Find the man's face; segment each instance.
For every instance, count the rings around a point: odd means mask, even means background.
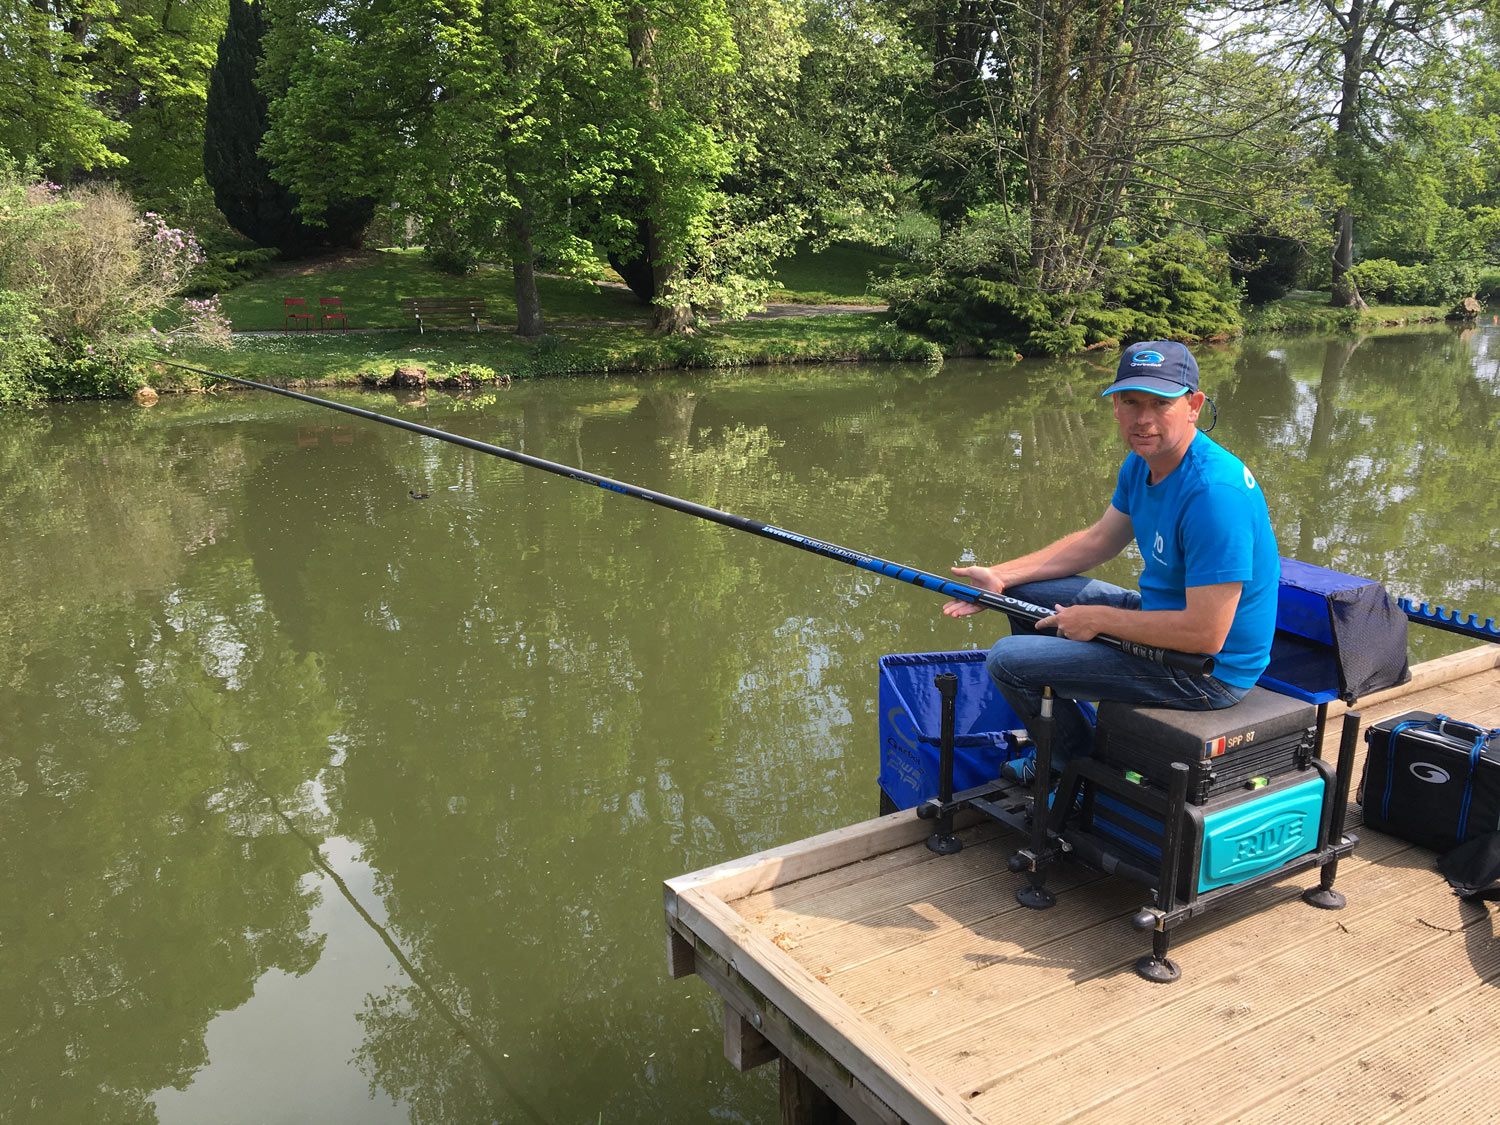
[[[1152,464],[1167,460],[1173,463],[1182,456],[1196,431],[1196,421],[1206,396],[1200,392],[1192,392],[1173,398],[1162,397],[1139,390],[1123,390],[1112,395],[1113,407],[1122,438],[1130,449]]]

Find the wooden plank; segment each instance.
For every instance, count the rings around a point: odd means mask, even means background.
[[[922,845],[932,826],[905,811],[669,880],[663,888],[669,927],[682,938],[697,970],[726,1000],[726,1047],[732,1019],[763,1013],[760,1034],[860,1121],[1246,1121],[1450,1121],[1494,1116],[1492,1104],[1465,1095],[1500,1057],[1500,943],[1469,906],[1461,908],[1433,869],[1434,855],[1362,828],[1360,849],[1340,863],[1337,887],[1350,896],[1348,910],[1321,913],[1298,900],[1316,869],[1240,895],[1174,930],[1173,956],[1184,964],[1185,980],[1168,987],[1148,985],[1129,970],[1150,939],[1129,928],[1127,915],[1149,897],[1146,887],[1074,873],[1079,886],[1044,913],[1017,909],[1004,859],[1021,841],[997,826],[964,829],[975,843],[957,856],[937,860]],[[1484,725],[1500,725],[1500,646],[1484,645],[1415,667],[1411,683],[1359,701],[1364,726],[1411,708],[1441,711]],[[734,1028],[742,1061],[755,1055],[754,1023]],[[1327,754],[1337,750],[1342,704],[1331,705]],[[680,946],[668,966],[687,963]],[[1066,863],[1051,882],[1062,888]]]
[[[732,904],[737,913],[757,923],[776,924],[779,917],[813,919],[824,914],[834,920],[848,917],[858,901],[871,896],[900,895],[901,888],[916,885],[924,888],[981,876],[994,861],[985,845],[1000,837],[1016,840],[1002,824],[986,819],[958,833],[964,849],[951,856],[939,856],[925,848],[905,847],[736,899]]]
[[[1328,926],[1318,949],[1304,942],[1243,963],[1191,992],[1161,989],[1175,994],[1105,1031],[1082,1031],[1061,1051],[985,1091],[975,1102],[976,1112],[1013,1097],[1017,1083],[1057,1089],[1049,1107],[1049,1121],[1098,1120],[1103,1113],[1116,1121],[1190,1122],[1228,1119],[1264,1098],[1292,1071],[1297,1079],[1311,1074],[1311,1064],[1299,1070],[1296,1061],[1318,1058],[1320,1067],[1373,1020],[1381,1023],[1440,1001],[1474,976],[1467,963],[1459,967],[1438,948],[1453,941],[1453,934],[1419,925],[1410,911],[1435,914],[1441,907],[1419,889],[1402,901],[1398,910],[1371,911],[1345,931]],[[1170,1109],[1161,1105],[1163,1089],[1189,1090],[1211,1072],[1211,1104],[1179,1095]],[[1432,963],[1432,973],[1409,973],[1407,962],[1416,956]],[[1439,916],[1443,924],[1459,923],[1456,909]]]
[[[1150,897],[1143,888],[1119,879],[1090,883],[1077,893],[1063,893],[1051,910],[1033,911],[1014,903],[1015,875],[997,889],[1011,908],[969,925],[948,925],[925,940],[875,956],[864,956],[845,971],[830,971],[826,981],[844,1000],[884,1025],[888,1009],[903,1008],[906,1015],[919,1019],[928,1007],[945,1012],[972,984],[973,975],[1020,959],[1044,964],[1052,974],[1065,966],[1071,975],[1091,975],[1111,970],[1125,957],[1132,961],[1142,953],[1142,937],[1128,927],[1127,918]]]
[[[1466,1043],[1455,1051],[1450,1041],[1444,1060],[1446,1067],[1439,1083],[1429,1082],[1426,1090],[1395,1102],[1386,1112],[1370,1119],[1369,1125],[1386,1125],[1391,1122],[1399,1122],[1403,1125],[1449,1125],[1493,1121],[1496,1115],[1496,1095],[1492,1074],[1500,1063],[1500,1046],[1485,1048]],[[1491,1041],[1500,1040],[1500,1036],[1491,1035]]]
[[[1465,1044],[1492,1044],[1500,1035],[1500,943],[1489,941],[1469,951],[1433,949],[1432,944],[1463,945],[1463,936],[1447,935],[1410,952],[1400,974],[1387,974],[1385,980],[1363,977],[1333,998],[1335,1002],[1316,1015],[1330,1021],[1316,1037],[1293,1025],[1279,1030],[1291,1051],[1316,1049],[1316,1071],[1260,1092],[1256,1103],[1232,1112],[1215,1090],[1215,1104],[1222,1110],[1213,1120],[1254,1125],[1316,1125],[1327,1120],[1327,1107],[1337,1105],[1343,1121],[1371,1121],[1382,1115],[1403,1119],[1405,1114],[1388,1112],[1428,1090],[1440,1089],[1470,1067]],[[1490,1108],[1472,1121],[1496,1120],[1493,1083],[1489,1083]],[[1275,1068],[1257,1059],[1268,1083],[1276,1079]]]
[[[753,987],[910,1125],[943,1122],[979,1122],[961,1100],[939,1087],[903,1053],[873,1032],[853,1010],[831,995],[797,963],[705,889],[693,887],[679,895],[679,918]]]
[[[670,979],[680,979],[696,973],[695,952],[692,942],[670,927],[666,930],[667,946],[668,975]]]
[[[847,894],[830,894],[799,909],[773,909],[752,919],[779,947],[796,950],[805,963],[823,962],[822,973],[844,971],[863,962],[938,936],[943,930],[976,925],[996,915],[1020,910],[1013,894],[1021,879],[1007,870],[1004,861],[1023,842],[1014,835],[949,857],[933,857],[902,870],[901,877],[850,887]],[[1061,865],[1050,886],[1062,892],[1102,877],[1074,865]]]
[[[851,1119],[841,1111],[834,1100],[807,1076],[782,1059],[779,1076],[779,1105],[781,1125],[841,1125]]]
[[[913,810],[906,810],[773,848],[668,880],[664,884],[665,903],[669,916],[674,916],[674,900],[689,889],[702,889],[729,904],[752,894],[843,867],[925,840],[931,833],[931,822],[919,819]],[[980,814],[971,813],[956,820],[956,827],[966,827],[980,821]]]
[[[1023,1069],[1056,1050],[1068,1034],[1094,1035],[1138,1014],[1143,1000],[1162,1004],[1212,982],[1222,972],[1234,973],[1255,951],[1305,946],[1315,951],[1352,916],[1372,910],[1397,889],[1434,876],[1424,867],[1407,876],[1406,869],[1373,862],[1357,853],[1341,864],[1337,886],[1348,895],[1351,906],[1340,912],[1320,912],[1301,901],[1301,890],[1315,880],[1291,879],[1225,904],[1218,910],[1175,929],[1173,954],[1184,966],[1184,980],[1167,988],[1148,987],[1130,970],[1135,958],[1149,949],[1149,938],[1129,928],[1125,918],[1115,918],[1096,932],[1024,953],[1003,968],[1003,983],[988,973],[960,973],[938,987],[947,998],[943,1020],[927,1022],[900,1008],[882,1015],[881,1024],[941,1081],[949,1081],[970,1091],[996,1082],[1012,1069]],[[1075,967],[1087,964],[1087,944],[1113,939],[1110,959],[1099,959],[1092,977]],[[1379,837],[1385,848],[1373,848],[1387,861],[1417,851],[1389,837]],[[1053,1035],[1040,1042],[1030,1033],[1039,1004],[1047,1013]],[[1004,1062],[986,1071],[982,1060],[993,1053]],[[1097,977],[1103,982],[1098,990],[1083,988]],[[1073,969],[1059,974],[1058,965]]]

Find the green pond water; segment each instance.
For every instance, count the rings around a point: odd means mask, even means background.
[[[263,393],[235,391],[156,404],[84,403],[0,414],[0,1114],[5,1122],[762,1122],[776,1119],[774,1067],[740,1076],[723,1061],[719,1004],[701,980],[666,980],[661,880],[866,818],[877,812],[877,681],[882,654],[987,647],[1004,625],[994,613],[949,621],[936,594],[735,531],[436,441]],[[706,504],[928,570],[1022,553],[1100,516],[1122,451],[1101,389],[1113,358],[1048,362],[834,367],[520,384],[473,400],[335,394],[342,400]],[[1500,617],[1500,333],[1441,328],[1364,338],[1258,340],[1203,353],[1203,383],[1220,410],[1215,436],[1253,465],[1268,496],[1283,554],[1382,580],[1392,593]],[[1469,647],[1460,637],[1413,627],[1413,661]],[[1131,582],[1135,564],[1120,559],[1104,575]]]

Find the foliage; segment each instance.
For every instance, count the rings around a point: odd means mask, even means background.
[[[47,182],[28,182],[0,167],[0,290],[8,291],[6,319],[21,333],[14,345],[34,364],[37,359],[37,339],[46,341],[45,360],[30,372],[36,387],[54,395],[91,395],[119,393],[139,385],[135,370],[160,335],[151,320],[166,309],[203,257],[190,233],[172,227],[156,213],[138,214],[128,196],[115,187],[92,184],[69,190]],[[11,384],[7,396],[17,399],[26,395]]]
[[[1231,276],[1238,283],[1244,283],[1246,298],[1251,305],[1259,306],[1283,297],[1296,285],[1306,257],[1306,248],[1300,241],[1267,231],[1237,233],[1226,238],[1226,247],[1231,257]]]
[[[1109,249],[1101,257],[1102,283],[1096,288],[1073,294],[1051,293],[992,275],[957,272],[907,276],[885,286],[898,326],[927,335],[961,351],[993,355],[1060,355],[1080,351],[1089,346],[1157,338],[1194,339],[1235,334],[1242,327],[1236,293],[1227,276],[1227,262],[1211,254],[1200,240],[1186,235],[1128,250]]]
[[[299,198],[274,178],[259,149],[268,127],[268,101],[256,84],[256,72],[263,54],[266,20],[256,0],[230,0],[228,22],[208,81],[202,163],[216,203],[232,227],[260,245],[274,247],[291,256],[300,256],[323,246],[357,246],[374,210],[373,198],[351,198],[335,193],[325,195],[315,216],[301,215]]]
[[[1350,272],[1362,295],[1379,300],[1403,304],[1448,305],[1477,293],[1480,276],[1478,268],[1470,264],[1449,262],[1403,266],[1389,259],[1375,258],[1358,262]]]
[[[225,25],[225,5],[194,0],[79,0],[55,5],[87,26],[87,65],[103,87],[98,99],[115,113],[126,130],[111,146],[123,158],[117,176],[120,185],[147,209],[173,215],[178,222],[190,214],[197,218],[205,188],[202,145],[207,80],[215,55],[215,45]]]
[[[98,96],[104,85],[86,64],[86,46],[70,33],[45,5],[23,0],[0,0],[0,24],[6,31],[0,54],[0,157],[19,163],[29,162],[65,180],[74,170],[118,166],[124,159],[109,146],[126,132],[123,126],[101,107]]]
[[[1327,127],[1323,164],[1342,189],[1333,199],[1332,301],[1336,304],[1358,304],[1361,294],[1351,284],[1357,249],[1356,222],[1390,182],[1391,156],[1416,156],[1412,167],[1435,165],[1421,150],[1439,135],[1432,131],[1414,148],[1392,143],[1413,118],[1449,101],[1450,91],[1468,86],[1470,56],[1461,48],[1491,5],[1463,0],[1394,0],[1387,4],[1370,4],[1362,0],[1331,0],[1318,4],[1234,4],[1230,8],[1249,19],[1232,19],[1233,35],[1261,40],[1288,61],[1288,74],[1304,88],[1304,100]],[[1418,188],[1416,208],[1408,190],[1388,215],[1403,209],[1420,217],[1436,183],[1425,175],[1403,179],[1407,189]]]
[[[33,403],[39,399],[41,393],[33,381],[34,373],[47,364],[50,352],[48,342],[39,329],[39,319],[30,309],[23,295],[12,291],[0,289],[0,403]]]

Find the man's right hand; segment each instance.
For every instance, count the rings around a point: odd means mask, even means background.
[[[965,584],[995,594],[1004,594],[1005,584],[992,567],[979,566],[951,567],[951,572]],[[985,607],[967,601],[954,599],[945,603],[941,611],[946,615],[957,618],[970,615],[983,611]]]

